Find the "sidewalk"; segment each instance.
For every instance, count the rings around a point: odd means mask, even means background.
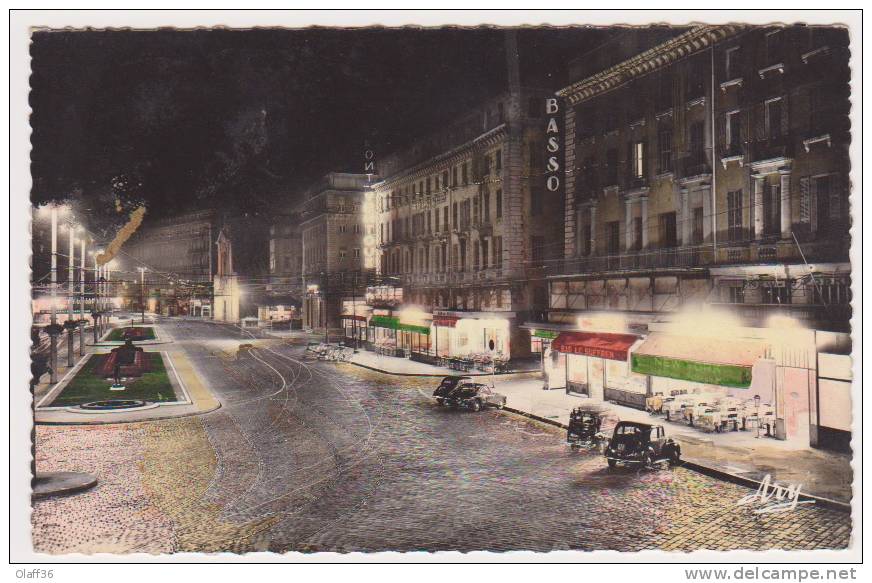
[[[682,459],[700,467],[695,469],[748,484],[761,482],[767,474],[773,483],[790,484],[802,484],[802,493],[844,504],[851,504],[853,474],[850,455],[814,449],[800,443],[793,443],[766,437],[757,438],[754,431],[709,433],[681,423],[665,421],[661,416],[652,416],[643,411],[619,405],[604,403],[609,415],[604,428],[608,434],[617,421],[623,420],[663,424],[667,434],[681,443]],[[563,389],[542,390],[542,380],[539,375],[525,375],[519,377],[495,380],[496,391],[507,395],[507,408],[565,428],[571,409],[589,402],[586,398],[567,395]]]
[[[604,403],[609,414],[604,428],[607,434],[619,420],[663,424],[667,435],[681,443],[682,459],[693,469],[755,488],[768,475],[772,483],[802,485],[802,492],[844,509],[851,502],[853,475],[850,455],[810,448],[804,440],[782,441],[766,436],[757,437],[756,431],[709,433],[679,422],[672,422],[636,409],[620,405]],[[537,371],[514,371],[493,377],[495,390],[507,396],[507,409],[566,429],[571,409],[589,402],[586,398],[566,394],[563,389],[543,390],[542,374]],[[491,376],[487,373],[468,373],[361,350],[349,360],[355,365],[392,375],[441,377],[450,375]]]

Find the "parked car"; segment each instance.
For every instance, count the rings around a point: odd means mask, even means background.
[[[609,467],[613,468],[620,463],[650,467],[659,462],[666,461],[674,465],[680,461],[680,446],[670,438],[665,437],[664,426],[625,421],[621,421],[616,426],[605,452]]]
[[[605,414],[602,410],[578,407],[572,410],[569,417],[569,423],[567,431],[567,442],[574,448],[595,446],[599,444],[604,437],[600,431]]]
[[[437,403],[441,405],[446,404],[445,401],[446,397],[461,383],[472,382],[472,378],[468,376],[447,376],[442,379],[439,385],[435,390],[433,394]]]
[[[460,407],[464,407],[474,411],[479,411],[484,408],[490,406],[501,409],[505,406],[507,398],[503,395],[496,392],[490,387],[481,383],[464,383],[459,385],[445,398],[446,404]]]

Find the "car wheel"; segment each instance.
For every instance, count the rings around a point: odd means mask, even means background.
[[[650,453],[651,452],[646,452],[643,457],[642,460],[643,467],[650,468],[652,468],[654,463],[653,458]]]
[[[482,406],[480,401],[478,400],[473,400],[472,404],[471,402],[471,407],[472,411],[477,412],[481,410]]]
[[[443,406],[445,403],[443,398],[437,398],[436,401],[437,404],[441,406]]]
[[[608,462],[608,466],[610,469],[614,469],[616,467],[617,463],[617,461],[613,459],[608,459],[607,462]]]

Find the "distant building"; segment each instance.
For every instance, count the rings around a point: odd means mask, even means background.
[[[343,298],[350,294],[359,297],[363,305],[363,284],[374,267],[373,246],[365,243],[366,236],[374,231],[374,225],[368,222],[364,211],[369,180],[368,175],[332,172],[323,177],[304,194],[304,199],[298,208],[300,220],[299,227],[301,250],[303,305],[302,314],[304,327],[311,330],[337,329],[341,327],[340,317]]]
[[[302,238],[299,212],[292,212],[280,213],[273,217],[270,227],[269,244],[269,281],[267,285],[267,297],[271,304],[276,300],[294,304],[298,306],[302,305],[303,289],[303,257]]]
[[[153,309],[165,315],[176,315],[213,316],[213,286],[218,285],[216,278],[232,277],[232,246],[229,236],[229,227],[217,211],[205,210],[167,218],[143,225],[124,246],[120,259],[130,273],[135,274],[138,268],[143,267],[146,271],[146,300]],[[132,285],[128,288],[135,301],[139,286]],[[224,296],[224,291],[217,295]]]

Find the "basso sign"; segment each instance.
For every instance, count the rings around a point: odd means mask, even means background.
[[[561,184],[560,171],[561,167],[560,158],[560,150],[559,125],[558,118],[560,111],[559,104],[557,98],[545,98],[545,110],[548,117],[548,122],[546,130],[546,144],[547,156],[545,178],[546,176],[546,187],[549,191],[554,192],[558,190]]]

